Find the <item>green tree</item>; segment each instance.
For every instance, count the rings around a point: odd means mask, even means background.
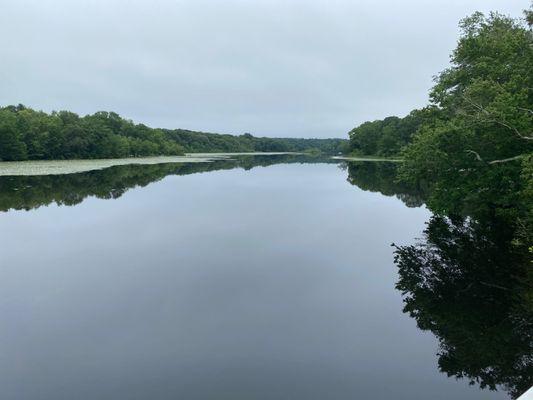
[[[350,139],[349,146],[349,152],[360,155],[387,156],[391,156],[398,155],[405,146],[411,142],[413,136],[420,126],[427,118],[431,117],[434,112],[431,108],[420,110],[414,110],[404,118],[400,118],[393,116],[380,120],[363,123],[349,132]]]
[[[17,130],[16,124],[17,122],[15,115],[9,111],[5,110],[0,110],[0,160],[8,161],[23,160],[27,159],[27,150],[26,146]]]
[[[68,111],[53,112],[48,114],[20,105],[0,108],[0,124],[4,126],[0,140],[2,156],[3,160],[40,159],[106,158],[135,156],[164,155],[178,155],[187,152],[252,152],[256,151],[275,152],[302,152],[310,150],[333,154],[343,151],[347,141],[343,139],[314,139],[254,137],[251,133],[238,136],[182,130],[156,129],[124,119],[114,112],[100,111],[83,117]]]
[[[432,194],[428,200],[436,208],[440,208],[445,204],[456,204],[476,198],[486,205],[485,192],[490,192],[495,206],[504,208],[516,203],[516,195],[520,192],[523,182],[520,178],[523,161],[533,150],[533,38],[531,30],[522,22],[494,13],[486,17],[479,12],[461,22],[462,33],[457,47],[452,55],[452,66],[440,74],[431,93],[432,104],[438,110],[433,119],[426,120],[404,153],[405,161],[402,167],[402,178],[413,183],[423,181],[430,185]]]

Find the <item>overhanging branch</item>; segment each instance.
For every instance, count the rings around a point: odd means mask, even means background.
[[[467,150],[464,152],[471,154],[473,154],[477,160],[485,164],[490,165],[508,162],[518,160],[524,157],[526,156],[523,154],[518,155],[511,157],[503,159],[498,159],[489,161],[485,161],[476,151],[471,150]]]
[[[512,131],[520,138],[524,140],[533,140],[533,136],[525,135],[521,133],[518,129],[510,124],[504,120],[496,118],[493,113],[485,108],[480,104],[473,101],[467,96],[463,96],[464,100],[472,106],[477,110],[484,115],[492,117],[492,119],[484,122],[492,122],[500,125]],[[518,110],[524,111],[528,113],[533,114],[533,110],[527,108],[517,107]]]

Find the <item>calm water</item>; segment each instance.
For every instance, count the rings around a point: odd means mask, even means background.
[[[398,278],[390,243],[410,244],[420,236],[431,213],[410,195],[394,196],[394,183],[382,184],[380,194],[371,175],[361,176],[349,183],[346,170],[335,164],[280,164],[246,170],[221,163],[211,168],[202,164],[202,174],[181,165],[121,167],[70,176],[11,178],[0,179],[0,386],[3,400],[129,399],[505,399],[504,392],[488,392],[437,371],[437,341],[431,333],[419,331],[414,320],[402,312],[402,296],[394,287]]]

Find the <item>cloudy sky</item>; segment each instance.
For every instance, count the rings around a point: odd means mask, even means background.
[[[458,38],[458,20],[476,10],[484,11],[495,10],[518,17],[530,2],[521,0],[235,0],[33,0],[0,0],[0,105],[21,103],[45,111],[67,109],[82,114],[111,109],[128,118],[154,126],[239,134],[249,132],[259,136],[341,137],[356,124],[390,115],[403,115],[427,102],[427,92],[432,84],[432,76],[447,66],[450,53]]]

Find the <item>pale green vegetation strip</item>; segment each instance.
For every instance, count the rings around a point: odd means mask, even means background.
[[[53,175],[70,174],[102,169],[120,165],[141,164],[184,163],[203,162],[209,162],[215,160],[225,159],[237,155],[273,155],[290,154],[288,153],[191,153],[184,156],[165,156],[130,158],[110,159],[59,160],[23,161],[12,161],[0,162],[0,176],[47,175]]]
[[[108,168],[113,166],[133,164],[149,164],[172,163],[197,162],[208,162],[219,157],[202,157],[180,156],[162,156],[160,157],[126,158],[120,159],[61,160],[26,161],[0,162],[0,176],[43,175],[51,175],[70,174]]]

